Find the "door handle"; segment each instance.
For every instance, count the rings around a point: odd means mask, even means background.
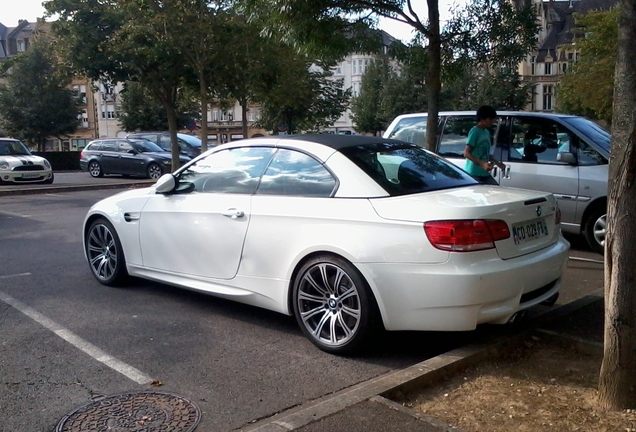
[[[505,170],[504,171],[504,178],[509,179],[510,177],[510,166],[506,166]]]
[[[224,214],[223,215],[232,219],[236,219],[244,216],[244,212],[235,208],[231,208],[222,213]]]

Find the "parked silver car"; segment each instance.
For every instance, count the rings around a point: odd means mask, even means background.
[[[492,129],[493,141],[491,152],[495,158],[504,162],[507,168],[503,171],[495,167],[491,173],[502,186],[514,187],[552,192],[558,200],[562,215],[562,231],[583,235],[592,249],[599,253],[603,253],[606,230],[606,215],[608,176],[608,164],[610,149],[610,134],[597,124],[583,117],[550,113],[498,111],[499,120]],[[440,112],[439,133],[436,152],[463,168],[465,160],[463,155],[468,133],[476,123],[475,111],[458,112]],[[386,130],[384,137],[424,145],[427,117],[426,112],[398,116]]]

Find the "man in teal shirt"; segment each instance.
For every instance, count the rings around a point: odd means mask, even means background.
[[[497,114],[495,109],[490,106],[480,106],[477,111],[477,124],[469,132],[464,153],[466,160],[464,169],[481,183],[492,184],[498,184],[490,174],[494,164],[501,169],[505,169],[505,165],[494,158],[490,155],[491,139],[491,135],[489,131],[497,119]]]

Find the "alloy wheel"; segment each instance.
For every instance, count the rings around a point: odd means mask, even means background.
[[[118,250],[115,238],[113,234],[109,228],[103,224],[94,224],[91,228],[88,234],[86,243],[88,260],[92,271],[99,280],[106,281],[112,279],[117,272],[119,263],[118,256]]]
[[[334,347],[345,345],[357,334],[362,314],[362,307],[360,298],[359,289],[347,272],[335,264],[322,262],[311,267],[304,273],[298,287],[297,306],[300,318],[304,326],[316,341],[327,346]]]
[[[606,214],[601,215],[594,223],[593,230],[593,235],[595,240],[601,247],[602,250],[605,244],[606,230]]]
[[[158,179],[162,176],[162,171],[160,166],[155,164],[152,164],[148,166],[148,177],[151,179]]]

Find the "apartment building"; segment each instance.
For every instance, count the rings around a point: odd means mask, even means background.
[[[582,53],[576,47],[576,37],[573,31],[575,27],[574,14],[585,14],[593,10],[605,11],[617,4],[618,0],[567,0],[561,1],[525,0],[516,0],[518,4],[520,2],[530,1],[535,9],[539,21],[540,29],[538,36],[539,42],[536,50],[530,54],[526,60],[519,65],[519,73],[525,81],[532,82],[534,91],[532,99],[526,109],[532,111],[540,111],[549,112],[555,109],[557,97],[557,88],[560,78],[579,57]]]

